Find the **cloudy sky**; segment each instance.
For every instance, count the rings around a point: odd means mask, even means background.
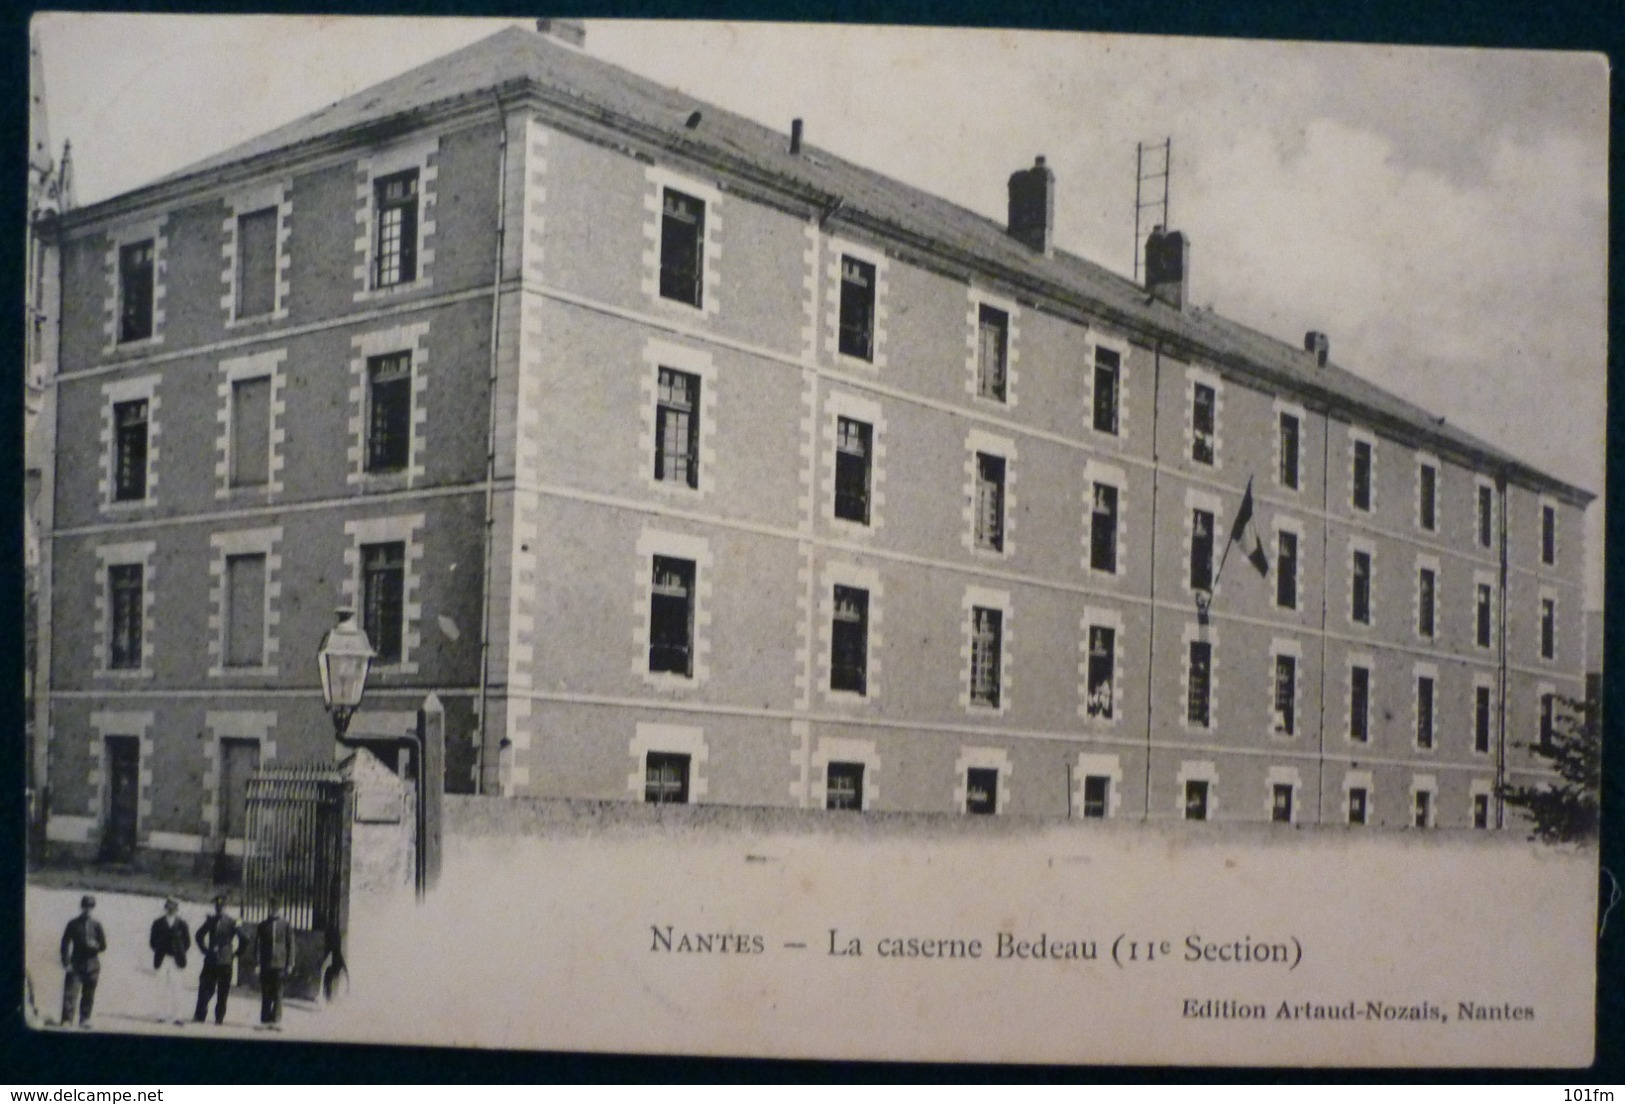
[[[1058,177],[1058,244],[1126,274],[1132,269],[1135,143],[1173,139],[1171,221],[1191,238],[1194,300],[1295,344],[1308,328],[1329,332],[1334,359],[1549,472],[1601,494],[1603,486],[1607,214],[1607,63],[1598,55],[1014,32],[590,21],[588,51],[777,128],[804,117],[809,142],[1003,220],[1006,176],[1042,152]],[[38,18],[52,141],[72,140],[79,202],[94,202],[138,185],[497,30],[510,21],[53,15]],[[1587,606],[1601,606],[1601,500],[1590,509]]]

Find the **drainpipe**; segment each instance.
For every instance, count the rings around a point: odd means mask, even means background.
[[[1160,386],[1161,356],[1161,339],[1153,344],[1153,399],[1152,404],[1153,422],[1151,440],[1152,481],[1149,561],[1150,565],[1148,633],[1146,679],[1147,689],[1143,820],[1148,821],[1150,816],[1154,714],[1154,687],[1155,663],[1154,640],[1157,615],[1156,598],[1156,537],[1158,529],[1157,501],[1160,477],[1158,425],[1161,405]]]
[[[478,700],[480,738],[475,771],[475,793],[484,795],[487,764],[495,759],[500,772],[500,754],[491,756],[488,706],[490,674],[490,651],[494,510],[499,359],[499,329],[504,257],[508,151],[506,111],[499,94],[494,96],[499,124],[499,167],[497,187],[497,217],[494,250],[488,378],[489,398],[481,584],[480,677]]]

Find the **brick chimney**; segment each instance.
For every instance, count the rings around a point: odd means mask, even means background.
[[[584,48],[586,31],[584,21],[580,19],[550,18],[537,18],[536,23],[537,31],[541,34],[579,48]]]
[[[1307,331],[1304,337],[1304,349],[1313,355],[1317,366],[1322,367],[1327,366],[1329,355],[1329,339],[1327,334],[1317,331]]]
[[[1166,231],[1160,224],[1153,228],[1145,244],[1145,288],[1152,296],[1179,310],[1183,310],[1187,296],[1189,244],[1180,231]]]
[[[1052,252],[1054,224],[1054,173],[1047,167],[1044,155],[1038,155],[1032,168],[1012,173],[1008,183],[1008,234],[1037,252],[1048,255]]]

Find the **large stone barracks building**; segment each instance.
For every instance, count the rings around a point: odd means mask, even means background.
[[[1591,498],[1339,367],[1320,333],[1286,344],[1186,303],[1186,240],[1160,228],[1146,241],[1143,287],[1052,245],[1055,179],[1041,159],[1009,177],[1009,223],[999,224],[758,125],[591,57],[568,21],[538,30],[508,30],[131,193],[68,212],[51,229],[62,297],[50,344],[56,446],[44,550],[48,836],[57,849],[116,858],[230,852],[243,832],[243,782],[257,765],[333,754],[313,656],[339,605],[355,608],[379,656],[356,733],[401,733],[431,689],[447,707],[447,790],[501,795],[1074,818],[1183,819],[1393,827],[1503,827],[1496,782],[1539,777],[1536,745],[1582,686],[1582,514]]]

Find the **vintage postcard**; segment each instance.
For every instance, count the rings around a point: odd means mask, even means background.
[[[1117,1064],[1584,1066],[1593,1059],[1606,332],[1608,65],[1600,55],[914,28],[590,21],[220,17],[44,13],[33,22],[28,320],[29,780],[28,1001],[39,1030],[712,1055]]]

